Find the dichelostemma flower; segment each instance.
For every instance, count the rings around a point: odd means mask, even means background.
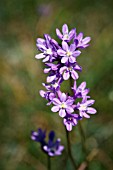
[[[74,110],[72,106],[73,102],[74,102],[73,98],[69,98],[65,93],[60,93],[59,98],[54,98],[53,100],[53,104],[56,106],[53,106],[51,110],[54,112],[58,112],[59,110],[59,116],[64,117],[66,116],[66,113],[70,113],[74,112]]]
[[[61,155],[63,150],[64,150],[64,146],[62,145],[60,145],[61,140],[59,138],[55,140],[55,133],[54,131],[50,131],[48,138],[48,142],[46,141],[45,140],[46,136],[46,132],[45,130],[43,131],[40,127],[36,132],[34,131],[31,132],[31,139],[35,141],[40,143],[41,144],[41,148],[44,152],[50,156],[54,156]]]

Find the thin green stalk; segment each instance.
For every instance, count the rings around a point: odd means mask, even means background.
[[[48,170],[51,170],[51,158],[48,154]]]
[[[77,169],[77,168],[76,164],[72,155],[71,148],[70,140],[69,135],[69,133],[65,127],[66,133],[67,142],[68,154],[70,159],[75,170]]]
[[[86,153],[85,140],[86,139],[84,131],[82,127],[81,121],[79,121],[78,124],[80,134],[81,138],[82,148],[85,153]]]

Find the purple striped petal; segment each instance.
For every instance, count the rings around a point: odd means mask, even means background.
[[[59,106],[53,106],[51,109],[52,112],[58,112],[59,110]]]
[[[76,36],[75,33],[76,35],[76,29],[75,28],[73,29],[69,32],[69,40],[70,40]]]
[[[69,49],[69,48],[68,44],[64,41],[62,41],[62,46],[63,50],[68,51]]]
[[[88,100],[87,102],[86,100],[86,105],[89,106],[93,104],[94,104],[95,100]]]
[[[69,72],[64,72],[63,77],[64,80],[68,80],[70,76]]]
[[[62,57],[61,62],[62,63],[66,63],[68,61],[68,57],[64,56],[66,57]]]
[[[62,30],[63,34],[68,34],[68,28],[67,24],[65,24],[62,26]]]
[[[45,62],[48,61],[50,57],[49,55],[45,57],[46,58],[41,61]]]
[[[66,115],[65,109],[60,109],[59,114],[60,117],[65,117]]]
[[[93,107],[88,107],[87,109],[87,113],[94,114],[97,112],[96,109],[92,108]]]
[[[45,57],[46,56],[42,53],[38,54],[34,57],[37,59],[40,59]]]
[[[53,100],[53,104],[56,105],[60,105],[61,103],[59,99],[58,98],[54,98]]]
[[[61,67],[59,72],[60,72],[61,75],[66,69],[67,71],[67,67],[65,66],[63,67]]]
[[[56,29],[56,33],[60,40],[61,39],[62,39],[63,36],[62,35],[59,29]]]
[[[52,68],[45,68],[44,71],[44,73],[48,73],[51,69]]]
[[[90,118],[90,116],[84,112],[83,115],[85,118]]]
[[[71,44],[69,49],[70,49],[71,52],[74,52],[76,48],[76,45],[75,44]]]
[[[67,55],[66,54],[66,52],[64,50],[60,49],[58,50],[57,51],[58,55],[63,56]]]
[[[80,67],[77,63],[76,66],[73,68],[79,71],[81,71],[82,70],[81,65]]]
[[[78,41],[81,41],[83,38],[83,33],[81,33],[83,32],[79,33],[77,37]]]
[[[69,62],[72,63],[76,62],[76,58],[72,56],[69,57]]]
[[[49,83],[53,81],[56,77],[56,75],[52,76],[48,76],[47,79],[47,83]]]
[[[67,112],[70,113],[74,112],[74,109],[72,107],[68,106],[66,109]]]
[[[66,127],[68,131],[71,131],[72,129],[72,124],[70,123],[66,123]]]
[[[73,56],[76,57],[80,55],[81,53],[81,51],[77,50],[73,52]]]
[[[45,91],[41,90],[39,92],[42,97],[45,97]]]
[[[45,42],[45,40],[41,38],[37,38],[37,40],[36,40],[38,44],[44,44]]]
[[[90,42],[91,38],[89,37],[87,37],[83,39],[82,42],[84,44],[88,44],[86,43]]]
[[[75,100],[71,100],[69,98],[66,102],[67,105],[72,105],[74,101]]]
[[[64,93],[62,93],[60,97],[60,100],[63,102],[65,102],[67,98],[66,94]]]
[[[80,88],[81,89],[85,89],[86,85],[86,82],[83,82],[79,85],[78,90]]]
[[[78,73],[77,72],[73,70],[71,73],[72,78],[75,80],[79,78]]]

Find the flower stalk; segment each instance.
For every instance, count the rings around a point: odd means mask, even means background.
[[[68,132],[66,128],[65,127],[66,133],[67,143],[68,155],[74,168],[74,170],[78,169],[77,168],[77,166],[72,155],[71,146],[70,140],[69,131]]]

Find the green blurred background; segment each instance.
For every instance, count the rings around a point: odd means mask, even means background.
[[[52,1],[30,0],[2,0],[0,3],[0,45],[1,49],[0,56],[0,94],[0,133],[1,142],[0,147],[0,170],[46,170],[46,156],[40,150],[39,145],[31,140],[30,137],[31,130],[35,130],[39,127],[49,130],[53,129],[62,140],[62,144],[66,146],[65,131],[62,123],[62,119],[55,113],[51,113],[50,107],[46,106],[46,102],[39,94],[39,90],[42,89],[42,82],[45,82],[47,76],[43,74],[43,64],[33,57],[37,54],[36,45],[36,37],[43,37],[43,33],[48,33],[54,38],[58,40],[55,34],[56,27],[61,29],[62,25],[66,22],[68,24],[70,29],[76,27],[78,32],[84,32],[84,36],[91,36],[92,40],[89,47],[83,51],[82,55],[78,59],[79,64],[83,67],[83,72],[79,74],[80,76],[78,84],[83,81],[87,81],[87,85],[91,90],[90,94],[95,101],[96,99],[95,106],[98,112],[95,116],[91,115],[91,119],[81,121],[86,135],[86,141],[85,145],[90,158],[93,157],[93,160],[89,164],[89,170],[113,170],[113,1],[107,0],[69,0]],[[71,133],[71,141],[73,154],[78,164],[85,159],[85,155],[82,151],[78,126],[73,129]],[[60,169],[65,170],[72,170],[69,160],[67,160],[66,148],[62,156],[52,159],[52,169],[56,170]],[[65,85],[64,91],[68,90],[69,86]]]

